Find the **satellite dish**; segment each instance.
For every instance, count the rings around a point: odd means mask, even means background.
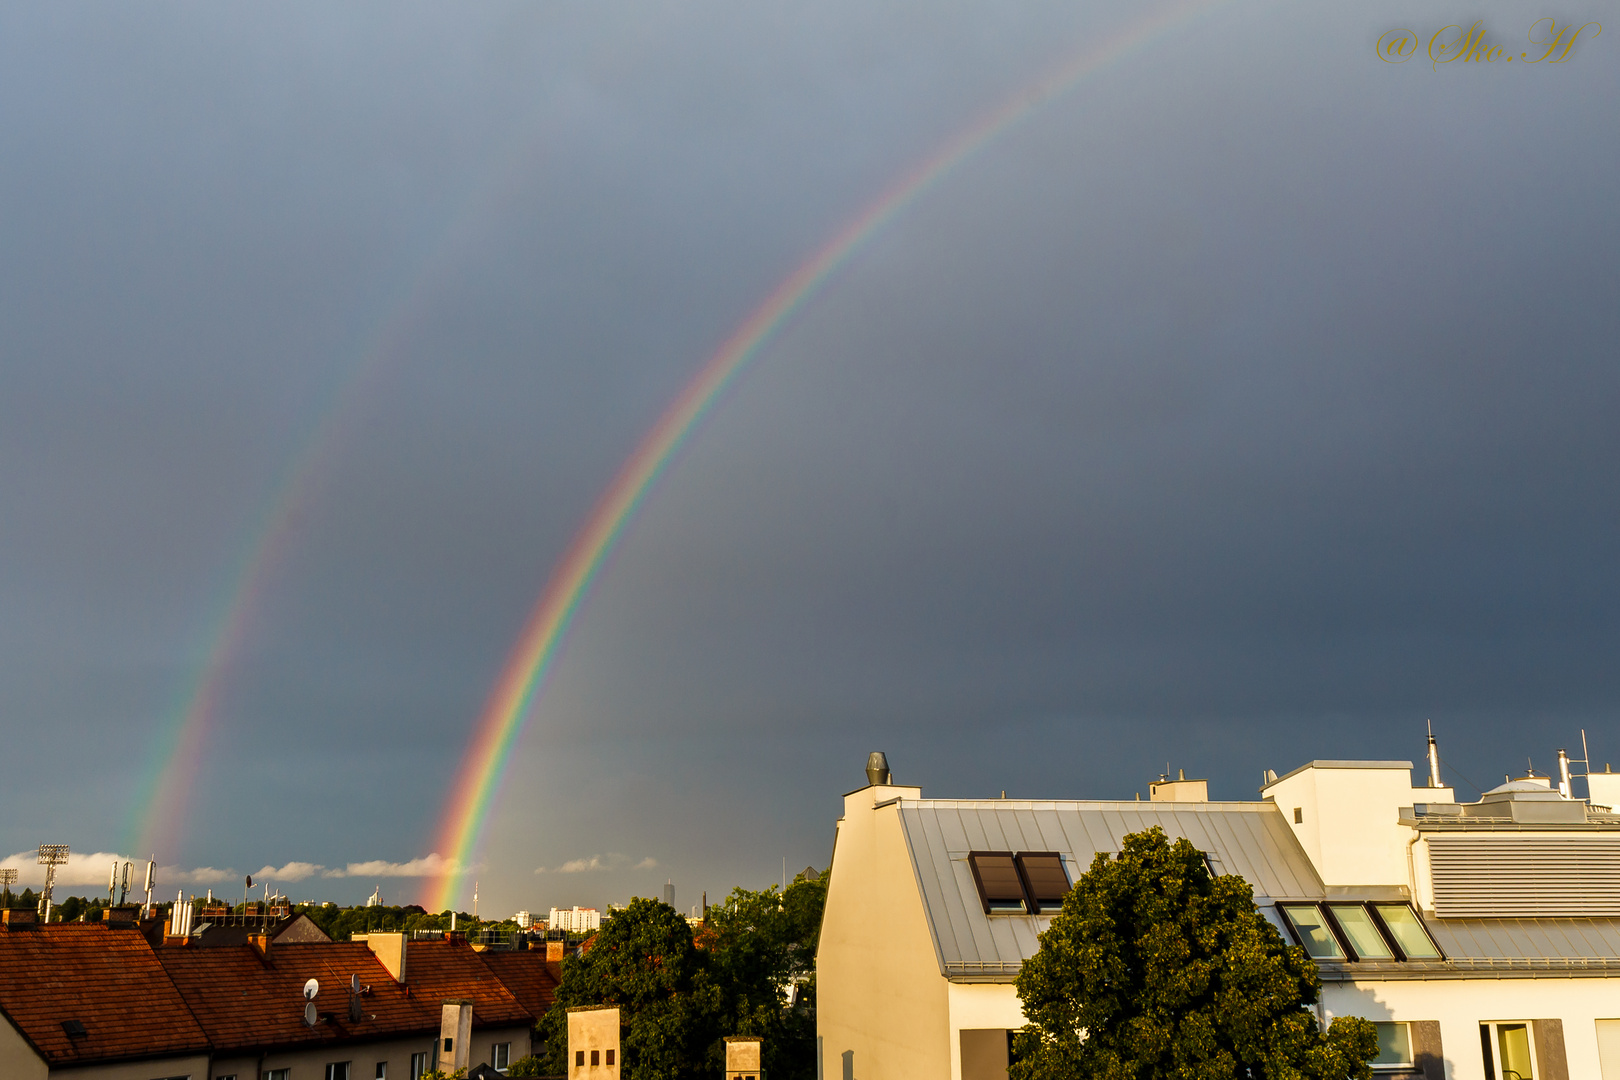
[[[248,889],[252,887],[252,879],[251,875],[247,875],[245,879],[245,885]]]
[[[304,984],[303,993],[306,1001],[312,1001],[317,996],[319,989],[319,984],[316,979],[311,978]]]
[[[350,992],[353,994],[359,994],[361,989],[360,982],[357,974],[351,974]]]
[[[304,1021],[308,1026],[312,1027],[316,1026],[318,1018],[316,1007],[313,1001],[308,1001],[304,1009]]]

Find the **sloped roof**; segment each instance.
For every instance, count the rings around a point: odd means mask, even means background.
[[[91,923],[72,923],[0,929],[3,969],[0,979],[0,1008],[53,1070],[81,1064],[208,1052],[206,1036],[157,961],[152,949],[137,927]],[[71,1038],[62,1024],[77,1020],[86,1034]]]
[[[1040,947],[1036,936],[1048,926],[1051,916],[985,914],[966,858],[971,851],[1056,852],[1063,855],[1071,881],[1088,869],[1096,853],[1119,851],[1126,835],[1159,826],[1173,839],[1183,837],[1208,854],[1215,872],[1241,875],[1251,884],[1260,903],[1269,898],[1316,898],[1325,895],[1320,878],[1277,807],[1269,802],[1206,803],[899,799],[899,816],[916,872],[942,973],[953,978],[1007,979]]]
[[[537,1018],[543,1017],[555,1001],[556,990],[561,980],[561,963],[557,961],[546,961],[544,950],[486,950],[478,955],[512,993],[523,1007]]]
[[[273,946],[267,958],[251,946],[161,949],[161,963],[218,1052],[330,1043],[438,1031],[442,1001],[456,997],[474,1000],[474,1026],[530,1025],[535,1019],[464,942],[412,942],[408,944],[407,987],[397,983],[364,943],[294,943]],[[321,984],[315,1003],[321,1021],[312,1028],[304,1023],[303,985],[312,977]],[[349,1020],[349,988],[351,975],[371,991],[361,996],[361,1020]]]

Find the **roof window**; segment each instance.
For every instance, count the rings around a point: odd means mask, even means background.
[[[1297,943],[1315,960],[1366,962],[1397,962],[1445,959],[1416,913],[1408,903],[1343,902],[1323,904],[1278,904],[1277,908]]]
[[[1050,852],[971,852],[968,859],[986,914],[1051,914],[1059,910],[1071,887],[1062,854]]]
[[[1035,913],[1053,913],[1060,909],[1071,887],[1062,856],[1057,853],[1021,853],[1014,858],[1022,872],[1028,898]]]

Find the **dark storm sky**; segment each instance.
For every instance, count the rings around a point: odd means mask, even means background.
[[[680,905],[827,860],[838,802],[874,748],[928,795],[1129,798],[1169,763],[1233,799],[1310,758],[1417,758],[1431,717],[1463,798],[1588,733],[1596,761],[1620,760],[1616,482],[1620,271],[1616,37],[1584,38],[1565,64],[1385,65],[1373,52],[1380,32],[1474,21],[1517,49],[1541,12],[1521,5],[1236,3],[1202,9],[1014,125],[907,208],[784,327],[698,431],[628,532],[582,612],[514,757],[478,869],[485,910],[619,901],[675,879]],[[206,737],[184,840],[158,855],[174,880],[226,882],[266,866],[294,897],[413,899],[422,882],[386,865],[426,857],[473,723],[552,567],[621,463],[703,361],[788,273],[917,162],[1046,71],[1161,8],[1109,3],[544,3],[477,5],[10,7],[0,14],[0,724],[0,851],[62,841],[85,853],[123,850],[153,754],[200,674],[220,613],[285,479],[316,448]]]

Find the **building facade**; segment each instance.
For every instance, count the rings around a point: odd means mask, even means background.
[[[1120,851],[1124,836],[1156,826],[1199,847],[1215,874],[1240,874],[1252,887],[1262,915],[1316,959],[1324,981],[1320,1017],[1361,1016],[1378,1023],[1382,1046],[1377,1075],[1398,1080],[1620,1080],[1620,818],[1609,810],[1620,795],[1620,774],[1590,777],[1591,799],[1578,799],[1540,776],[1506,783],[1474,803],[1458,803],[1449,787],[1413,785],[1410,761],[1315,761],[1267,782],[1256,802],[1208,802],[1201,781],[1164,781],[1153,785],[1150,801],[928,800],[919,789],[880,781],[848,794],[840,821],[817,960],[819,1075],[825,1080],[898,1080],[915,1077],[985,1080],[1007,1076],[1010,1032],[1025,1023],[1012,982],[1071,885],[1099,853]]]

